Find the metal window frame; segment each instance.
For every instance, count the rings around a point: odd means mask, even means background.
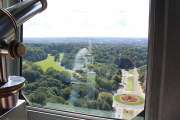
[[[165,58],[166,44],[167,36],[166,38],[165,34],[167,31],[167,22],[165,18],[168,18],[168,8],[169,0],[150,0],[149,21],[149,27],[148,48],[148,66],[147,71],[148,69],[147,78],[147,89],[145,107],[145,120],[153,120],[153,118],[159,118],[159,120],[160,120],[160,117],[157,117],[161,114],[162,108],[162,102],[160,99],[158,103],[154,103],[154,99],[157,98],[161,98],[163,85],[163,68],[165,64]],[[27,106],[27,112],[34,114],[35,114],[50,116],[55,118],[72,119],[115,119],[102,116],[98,116],[80,113],[68,111],[59,110],[55,109],[44,108],[29,106]],[[18,32],[20,33],[18,37],[20,37],[21,41],[23,41],[23,26],[22,25]],[[22,75],[22,57],[20,60],[20,75]],[[154,80],[152,79],[161,80],[156,84],[159,84],[155,86],[152,80]],[[15,3],[15,0],[4,0],[4,2],[11,3]],[[22,92],[21,94],[20,92],[20,98],[22,98],[26,99]],[[156,47],[154,46],[159,45],[160,41],[163,45]],[[158,64],[158,62],[163,62],[163,64]],[[20,2],[20,0],[16,0],[16,2]],[[157,115],[152,113],[157,112]],[[158,77],[157,74],[161,74]],[[155,68],[159,67],[159,69]],[[157,63],[154,62],[156,61]]]

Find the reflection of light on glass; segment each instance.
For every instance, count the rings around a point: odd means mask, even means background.
[[[76,91],[77,91],[75,87],[72,87],[71,92],[69,99],[69,105],[74,105],[75,107],[75,103],[78,97],[78,95]]]
[[[86,54],[87,54],[90,52],[85,48],[81,49],[76,55],[74,65],[73,71],[75,72],[75,70],[80,70],[80,69],[84,70],[85,73],[86,71],[84,68],[84,64],[86,64],[87,60]]]
[[[78,74],[79,76],[77,79],[75,76],[71,75],[71,79],[70,77],[72,83],[79,83],[82,81],[80,80],[81,76],[80,73],[86,73],[87,75],[86,86],[85,90],[86,89],[84,94],[86,94],[84,95],[89,97],[87,98],[94,100],[95,98],[95,84],[96,74],[93,69],[93,68],[88,69],[88,65],[92,65],[94,61],[94,59],[92,55],[91,53],[90,55],[90,51],[93,52],[91,51],[92,45],[90,41],[89,46],[88,50],[87,48],[85,48],[81,49],[76,55],[75,58],[74,67],[72,71],[75,73],[73,74]],[[75,101],[77,100],[78,96],[77,91],[78,91],[76,87],[72,87],[70,96],[69,100],[69,104],[75,105]]]
[[[95,99],[95,85],[96,77],[96,73],[94,72],[88,72],[87,75],[87,79],[86,83],[87,81],[86,88],[86,96],[87,94],[90,99]]]
[[[81,49],[76,55],[75,58],[74,66],[72,70],[73,73],[74,71],[74,73],[79,75],[79,77],[77,78],[72,74],[70,79],[71,81],[71,83],[77,83],[81,82],[81,80],[80,71],[84,73],[87,73],[87,65],[86,67],[87,59],[86,54],[90,53],[89,52],[86,48]],[[77,91],[76,93],[77,89],[76,91],[77,88],[76,87],[72,87],[70,96],[69,100],[69,104],[75,105],[75,101],[77,100],[78,96]]]

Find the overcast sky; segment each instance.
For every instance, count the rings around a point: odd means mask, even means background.
[[[143,37],[148,38],[148,22],[149,4],[149,0],[48,0],[48,8],[42,13],[38,14],[32,18],[24,24],[24,37]]]

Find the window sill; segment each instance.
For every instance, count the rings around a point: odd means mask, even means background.
[[[96,119],[101,120],[113,120],[113,118],[110,118],[102,116],[98,116],[87,114],[80,113],[68,111],[60,110],[53,109],[43,108],[31,106],[27,106],[27,110],[28,118],[30,120],[42,120],[38,118],[36,118],[36,119],[32,116],[37,115],[40,117],[42,116],[43,120],[45,116],[46,117],[50,118],[48,117],[52,118],[49,120],[53,119],[57,119],[58,117],[58,119],[62,118],[63,120],[66,119],[64,120],[68,119],[66,120],[81,119],[85,119],[98,120]]]
[[[102,116],[97,116],[89,114],[80,113],[68,111],[52,109],[36,107],[31,106],[27,106],[27,112],[28,120],[54,120],[58,119],[69,120],[78,120],[76,119],[80,120],[84,119],[97,120],[115,120],[115,118],[110,118]],[[144,117],[138,116],[136,116],[136,117],[131,120],[144,120]],[[121,120],[123,119],[118,119]]]

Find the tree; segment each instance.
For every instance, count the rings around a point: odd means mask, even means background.
[[[61,90],[60,90],[59,94],[66,100],[68,100],[71,92],[71,88],[69,87],[66,88]]]
[[[32,91],[36,89],[36,85],[35,87],[34,83],[29,83],[31,84],[28,84],[25,86],[26,90],[31,90]]]
[[[111,93],[107,93],[103,92],[99,94],[99,98],[105,100],[112,108],[113,99],[113,95]]]
[[[35,102],[43,105],[45,104],[46,95],[45,94],[41,92],[41,93],[36,94],[35,98]]]
[[[107,72],[106,75],[106,77],[109,81],[111,78],[111,74]]]
[[[122,78],[121,77],[121,76],[116,74],[116,75],[113,76],[113,81],[114,79],[117,83],[121,83]]]
[[[90,69],[94,68],[94,65],[91,64],[86,66]]]
[[[39,72],[37,72],[25,70],[26,71],[23,71],[22,75],[25,77],[28,82],[29,83],[36,82],[34,81],[40,77],[40,76]]]
[[[41,66],[36,64],[32,64],[31,67],[32,70],[35,71],[40,72],[38,73],[43,74],[43,70]]]
[[[129,58],[125,57],[116,57],[114,60],[114,64],[118,65],[119,68],[124,69],[129,69],[130,67],[134,67],[134,64],[133,63]]]
[[[59,103],[60,103],[64,104],[65,100],[64,98],[60,96],[56,96],[55,98],[58,104]]]
[[[129,68],[127,64],[125,67],[126,72],[127,71],[128,71]]]
[[[54,60],[55,62],[59,62],[59,53],[55,55]]]
[[[58,79],[65,82],[70,82],[70,73],[66,71],[62,71],[58,73],[60,74],[59,75],[57,79]]]
[[[91,101],[90,104],[89,102],[90,108],[97,109],[98,105],[97,107],[97,103],[96,100]]]
[[[60,53],[56,50],[52,50],[51,55],[54,56],[57,54],[58,54]]]
[[[111,109],[110,105],[106,102],[105,102],[102,107],[103,110],[107,110],[110,111]]]
[[[139,66],[139,62],[137,61],[136,60],[134,64],[137,69]]]

